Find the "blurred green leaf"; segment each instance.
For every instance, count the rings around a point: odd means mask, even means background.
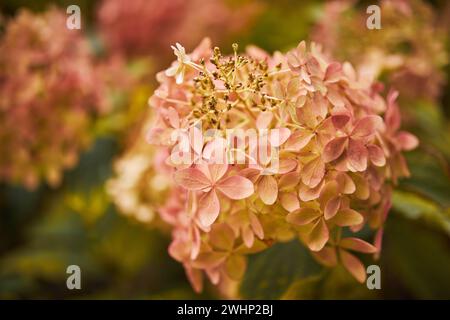
[[[450,266],[450,237],[436,229],[429,227],[418,221],[409,220],[397,215],[390,215],[385,230],[380,264],[382,273],[382,293],[385,298],[444,299],[448,299],[450,295],[450,278],[448,274]]]
[[[410,219],[416,220],[420,219],[436,225],[443,229],[450,236],[450,213],[448,209],[446,210],[442,208],[436,203],[417,194],[398,190],[393,192],[393,209]]]
[[[281,297],[281,299],[288,300],[294,300],[317,299],[319,296],[320,287],[322,278],[321,276],[311,276],[296,281],[291,285],[290,285],[286,291]]]
[[[421,145],[427,148],[435,148],[445,156],[450,161],[450,124],[439,105],[428,101],[410,101],[404,111],[415,121],[409,126],[413,126],[407,130],[411,130],[418,135]]]
[[[402,180],[399,187],[404,190],[412,191],[439,204],[441,207],[446,208],[450,207],[450,177],[448,172],[447,163],[442,159],[435,155],[426,152],[426,150],[421,149],[407,155],[407,160],[411,173],[411,177]]]
[[[243,298],[252,299],[275,299],[280,297],[294,281],[318,274],[322,269],[314,260],[307,249],[296,239],[286,243],[279,243],[274,245],[270,248],[263,252],[250,256],[248,267],[241,285],[240,291]]]
[[[378,294],[376,290],[369,290],[365,284],[358,283],[340,264],[339,266],[326,270],[320,276],[313,276],[303,279],[297,281],[292,284],[283,295],[281,299],[288,299],[293,300],[302,299],[373,299],[378,298]]]

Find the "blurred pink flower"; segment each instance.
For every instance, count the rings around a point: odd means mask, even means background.
[[[34,14],[27,11],[20,11],[16,17],[7,24],[5,32],[0,41],[0,137],[1,141],[0,148],[0,179],[23,184],[30,188],[35,188],[42,178],[54,186],[60,182],[62,169],[73,167],[77,160],[79,152],[89,146],[93,133],[93,122],[96,117],[108,111],[109,105],[104,94],[102,75],[97,72],[87,43],[78,30],[70,30],[66,28],[66,14],[54,8],[42,14]]]
[[[373,31],[367,30],[366,25],[367,14],[364,6],[358,7],[358,0],[333,0],[325,3],[322,15],[314,29],[311,37],[314,41],[323,44],[325,51],[331,55],[352,62],[358,70],[373,78],[387,78],[384,80],[390,87],[394,87],[401,92],[401,99],[409,101],[413,99],[422,98],[434,101],[441,95],[445,79],[443,69],[448,62],[448,54],[446,50],[446,33],[445,26],[440,25],[439,20],[446,20],[445,15],[441,18],[425,0],[380,0],[382,26],[380,30]]]
[[[97,14],[100,30],[108,48],[128,54],[137,55],[159,54],[167,57],[169,45],[181,41],[186,47],[191,47],[200,41],[206,34],[216,41],[223,39],[231,34],[244,29],[258,10],[258,6],[254,3],[240,5],[237,11],[224,0],[172,0],[168,1],[150,0],[103,0],[99,7]]]

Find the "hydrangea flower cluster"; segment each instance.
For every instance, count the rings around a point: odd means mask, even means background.
[[[312,39],[321,44],[332,56],[351,61],[359,68],[363,69],[365,73],[377,78],[382,77],[386,79],[389,84],[401,92],[401,98],[408,101],[419,98],[429,99],[433,101],[440,97],[445,80],[444,67],[448,62],[448,55],[446,49],[446,41],[447,31],[441,22],[447,21],[445,17],[440,18],[432,9],[430,5],[421,0],[401,1],[395,0],[384,0],[380,2],[381,12],[381,30],[368,30],[366,26],[367,14],[363,9],[357,10],[357,0],[345,0],[343,1],[329,1],[324,6],[323,14],[313,32]]]
[[[93,63],[87,42],[77,30],[66,29],[66,15],[56,9],[52,9],[40,15],[22,11],[8,23],[0,41],[0,155],[0,180],[23,184],[29,188],[35,188],[42,178],[52,185],[59,184],[62,170],[71,167],[76,163],[80,150],[87,146],[91,138],[90,130],[94,117],[107,110],[108,104],[102,92],[100,77]]]
[[[102,1],[97,12],[98,22],[101,33],[108,47],[113,50],[132,55],[147,55],[167,51],[168,45],[176,41],[181,41],[187,46],[195,46],[202,38],[205,31],[216,40],[222,39],[229,34],[240,31],[250,22],[252,17],[258,12],[258,6],[253,3],[242,5],[237,15],[224,0],[172,0],[168,1],[148,0],[131,0],[127,1],[115,0]],[[223,32],[225,24],[227,32]],[[144,29],[146,32],[137,32]]]
[[[241,280],[246,268],[246,255],[263,250],[275,242],[291,240],[296,237],[310,250],[318,261],[329,267],[341,263],[359,281],[365,281],[365,267],[351,251],[376,254],[380,251],[383,226],[390,207],[391,185],[399,178],[409,174],[402,152],[413,149],[419,143],[413,135],[400,130],[400,116],[396,100],[397,94],[393,90],[384,99],[381,84],[362,81],[350,64],[333,61],[323,55],[319,46],[302,42],[286,55],[276,51],[272,56],[257,47],[249,47],[244,55],[238,54],[238,45],[233,45],[233,54],[225,57],[218,48],[211,49],[210,39],[206,39],[189,55],[179,43],[173,49],[177,59],[170,68],[157,74],[160,85],[148,102],[155,109],[157,120],[148,135],[149,142],[169,151],[166,163],[171,167],[173,183],[167,203],[159,208],[160,217],[173,226],[170,255],[182,264],[194,288],[201,291],[204,275],[214,284],[221,285]],[[255,130],[257,137],[231,138],[240,140],[245,161],[237,162],[234,144],[225,143],[228,131],[238,129]],[[366,225],[376,231],[373,244],[354,236],[343,236],[344,228],[356,233]],[[278,150],[265,157],[253,150]],[[277,155],[277,166],[271,166],[272,155]],[[188,154],[183,162],[176,161],[177,156]],[[223,154],[227,154],[226,161],[218,161]],[[213,129],[214,135],[201,134]]]

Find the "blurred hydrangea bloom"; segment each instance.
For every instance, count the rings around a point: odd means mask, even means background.
[[[204,39],[190,55],[178,43],[173,49],[177,59],[170,68],[157,74],[160,85],[148,102],[156,112],[155,124],[148,134],[148,141],[164,152],[170,151],[165,163],[172,167],[172,187],[166,204],[159,209],[160,217],[173,226],[170,255],[182,263],[194,288],[198,291],[202,289],[202,278],[206,275],[214,284],[223,285],[239,281],[246,271],[246,255],[263,250],[276,241],[287,241],[297,236],[321,263],[329,267],[341,263],[359,281],[365,281],[365,267],[351,251],[379,254],[383,225],[390,207],[392,185],[401,177],[409,174],[402,152],[416,147],[418,140],[409,133],[400,130],[400,116],[396,102],[397,93],[392,91],[384,98],[379,84],[362,79],[349,63],[341,64],[323,55],[319,47],[312,42],[309,49],[304,41],[286,55],[276,51],[272,56],[257,47],[248,47],[246,55],[239,55],[235,44],[233,56],[223,56],[218,48],[211,48],[209,39]],[[242,152],[246,154],[244,162],[230,161],[229,155],[236,151],[235,146],[226,142],[228,129],[254,129],[259,136],[242,139]],[[342,231],[345,227],[356,233],[366,225],[376,230],[373,245],[357,237],[344,237]],[[268,166],[272,159],[252,151],[278,148],[278,166]],[[219,154],[227,154],[226,161],[221,162]],[[202,135],[210,129],[214,129],[214,135]],[[186,156],[183,161],[176,161],[177,156]]]
[[[148,224],[154,222],[155,212],[165,201],[169,189],[173,184],[170,177],[173,169],[164,162],[168,155],[167,150],[160,150],[156,154],[155,147],[150,145],[143,139],[137,139],[115,163],[115,177],[108,181],[107,186],[107,190],[109,194],[118,208],[124,215],[132,217],[138,221]],[[142,131],[147,131],[153,118],[149,114],[142,127]]]
[[[7,24],[6,29],[0,41],[0,155],[0,179],[15,183],[20,183],[30,188],[36,187],[40,180],[45,179],[51,186],[60,183],[62,170],[75,166],[80,150],[87,147],[92,137],[92,125],[95,117],[107,111],[108,103],[103,93],[101,76],[96,70],[87,43],[77,30],[66,29],[66,15],[56,9],[52,9],[42,14],[34,14],[23,10]]]
[[[324,11],[312,35],[313,40],[323,44],[325,51],[340,59],[351,61],[369,77],[386,79],[388,84],[401,92],[401,98],[409,101],[419,98],[435,101],[440,95],[446,79],[442,69],[448,62],[448,57],[445,46],[446,34],[444,26],[439,23],[439,16],[432,10],[431,6],[420,0],[402,1],[383,0],[380,4],[381,8],[381,30],[368,30],[366,26],[368,15],[364,6],[357,7],[358,1],[354,0],[330,1],[324,5]]]
[[[108,47],[114,51],[118,51],[128,54],[144,55],[165,52],[171,43],[181,41],[188,47],[196,45],[206,33],[216,40],[222,39],[226,36],[241,30],[247,25],[258,10],[254,3],[240,5],[239,11],[234,12],[230,6],[223,0],[172,0],[168,1],[148,0],[131,0],[127,1],[115,0],[107,0],[102,2],[98,9],[97,15],[101,33]]]

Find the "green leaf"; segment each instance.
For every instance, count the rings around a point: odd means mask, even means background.
[[[429,154],[426,150],[419,150],[409,154],[407,154],[407,160],[411,173],[411,177],[402,180],[399,187],[404,190],[412,191],[419,194],[424,197],[434,201],[444,208],[450,207],[450,177],[448,171],[448,164],[443,158],[436,154],[434,155]]]
[[[366,285],[358,282],[340,265],[339,265],[334,268],[325,270],[320,276],[313,276],[294,282],[283,295],[281,299],[298,299],[302,300],[307,299],[373,299],[379,298],[378,292],[375,290],[369,290]]]
[[[322,268],[314,260],[307,249],[296,240],[286,243],[279,243],[260,253],[250,256],[247,271],[241,284],[240,291],[242,297],[249,299],[277,299],[285,292],[294,281],[319,274]]]
[[[382,289],[384,298],[444,299],[450,299],[450,278],[448,274],[450,267],[450,237],[435,229],[425,225],[419,221],[412,221],[397,215],[391,215],[387,221],[384,235],[383,248],[381,255]]]
[[[321,280],[321,276],[311,276],[306,278],[295,281],[286,291],[281,297],[281,299],[288,300],[298,300],[313,299],[317,299],[320,290]]]
[[[420,219],[434,225],[439,227],[449,235],[450,235],[450,211],[444,209],[434,202],[428,199],[422,197],[418,194],[399,190],[393,192],[393,209],[409,219],[415,220]]]

